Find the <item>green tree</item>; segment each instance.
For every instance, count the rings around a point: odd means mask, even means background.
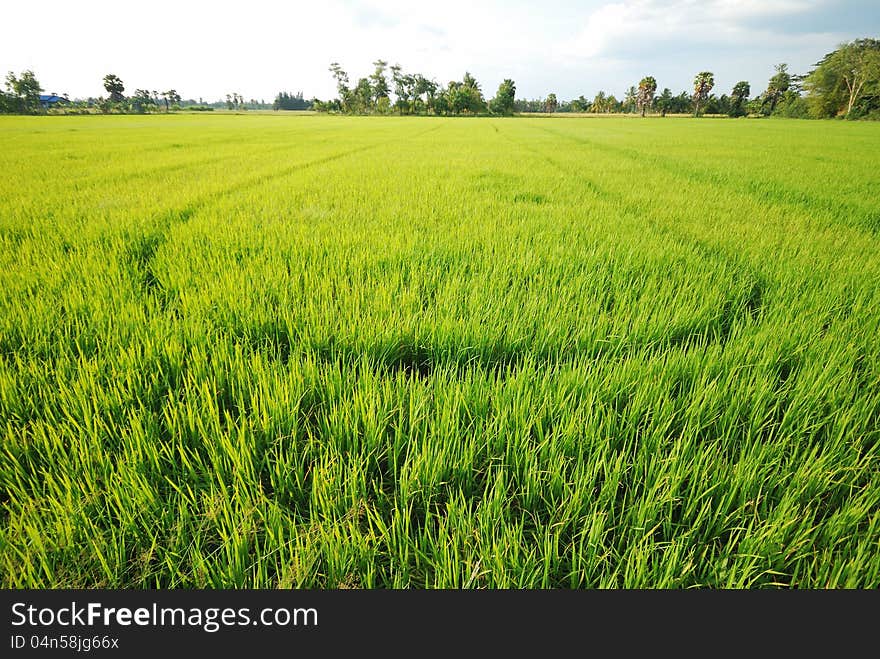
[[[570,103],[571,112],[575,113],[579,113],[586,112],[588,109],[590,104],[588,100],[582,95],[577,98],[572,100]]]
[[[628,113],[632,113],[636,111],[637,107],[637,87],[631,86],[626,92],[624,97],[622,111]]]
[[[14,113],[18,111],[18,105],[17,100],[11,93],[0,91],[0,114]]]
[[[343,112],[349,113],[354,111],[354,96],[353,91],[349,87],[349,76],[341,67],[338,62],[332,62],[329,69],[332,73],[337,84],[337,90],[340,106]]]
[[[636,100],[638,109],[640,110],[642,117],[645,117],[647,109],[652,105],[657,86],[656,80],[651,76],[645,76],[639,83]]]
[[[426,111],[435,111],[435,100],[438,89],[437,83],[427,78],[420,74],[415,74],[415,94],[417,99],[424,103],[424,107]]]
[[[787,70],[787,64],[782,63],[775,66],[775,73],[769,81],[768,86],[763,95],[762,102],[764,113],[769,115],[773,113],[779,101],[789,89],[791,84],[791,77]],[[769,108],[765,107],[769,104]]]
[[[434,101],[434,113],[438,115],[448,115],[451,110],[449,89],[447,88],[440,87],[437,91]]]
[[[509,79],[504,79],[499,86],[495,96],[490,103],[490,109],[494,114],[505,115],[509,115],[513,113],[514,109],[516,88],[513,80]]]
[[[41,111],[40,94],[43,90],[33,71],[27,69],[17,77],[11,70],[6,77],[6,86],[8,94],[5,103],[11,112],[37,113]]]
[[[169,104],[176,104],[180,102],[181,98],[177,91],[173,89],[161,93],[165,104],[165,108],[166,114],[169,110]]]
[[[861,108],[861,114],[880,109],[880,39],[858,39],[851,42],[842,44],[833,52],[826,55],[804,81],[804,86],[808,93],[807,98],[811,113],[816,117],[855,116],[854,110],[865,100],[865,107]]]
[[[555,93],[550,93],[547,97],[544,103],[544,112],[551,113],[555,112],[558,106],[558,101]]]
[[[609,99],[604,91],[600,90],[595,96],[591,105],[590,106],[590,112],[595,113],[604,113],[609,112]]]
[[[746,81],[739,81],[733,88],[730,99],[730,107],[728,113],[730,117],[740,117],[746,114],[746,106],[750,92],[750,84]]]
[[[155,109],[155,105],[150,91],[143,89],[136,89],[130,99],[130,110],[135,113],[141,114],[149,111]]]
[[[656,106],[660,113],[661,117],[665,117],[668,112],[672,109],[673,98],[671,90],[668,88],[664,88],[662,92],[656,101]]]
[[[448,88],[451,92],[450,100],[453,113],[458,114],[465,112],[476,114],[485,111],[486,105],[479,84],[476,80],[469,72],[465,72],[463,79],[461,83],[451,82]]]
[[[377,106],[381,98],[388,98],[390,90],[385,73],[388,66],[387,61],[382,60],[378,60],[372,63],[375,68],[374,73],[369,76],[373,98]]]
[[[106,74],[103,79],[103,85],[109,96],[109,100],[113,103],[121,103],[125,99],[124,94],[125,88],[122,80],[114,74]]]
[[[373,107],[373,88],[368,78],[360,78],[353,91],[353,112],[360,114],[368,114]]]
[[[705,71],[697,74],[694,80],[694,93],[693,98],[694,116],[700,116],[701,109],[708,99],[709,93],[714,86],[714,76],[712,72]]]
[[[399,63],[391,67],[392,75],[392,81],[394,85],[394,91],[396,98],[395,106],[400,114],[411,113],[414,111],[413,101],[415,100],[416,92],[416,77],[412,75],[403,73]]]

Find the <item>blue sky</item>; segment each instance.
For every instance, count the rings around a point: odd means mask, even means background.
[[[369,74],[372,60],[381,58],[444,83],[471,70],[490,97],[504,77],[515,79],[519,97],[536,98],[555,92],[560,99],[594,95],[599,89],[618,95],[645,75],[654,75],[660,88],[689,89],[695,72],[713,70],[718,94],[728,92],[739,79],[751,82],[753,94],[764,89],[776,63],[787,62],[794,73],[804,72],[840,42],[860,37],[880,37],[880,0],[573,0],[507,1],[327,0],[316,2],[150,0],[147,4],[113,0],[45,0],[39,3],[16,2],[4,8],[5,25],[0,36],[0,66],[4,70],[34,69],[46,90],[78,97],[104,94],[100,79],[110,71],[123,78],[127,90],[175,88],[185,97],[215,100],[234,90],[247,98],[271,99],[281,88],[327,99],[336,93],[327,66],[338,60],[354,79]]]

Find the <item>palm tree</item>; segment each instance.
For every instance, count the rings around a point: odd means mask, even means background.
[[[636,102],[641,112],[641,116],[644,117],[647,109],[652,104],[654,95],[657,88],[657,84],[655,78],[651,76],[645,76],[639,83]]]
[[[705,71],[697,74],[694,80],[694,94],[693,98],[694,106],[694,117],[699,116],[700,106],[708,99],[709,93],[714,86],[714,76],[712,72]]]

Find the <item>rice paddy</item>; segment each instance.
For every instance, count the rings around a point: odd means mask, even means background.
[[[183,115],[0,118],[0,565],[4,587],[223,588],[877,588],[880,576],[880,125],[776,120],[527,118],[480,119]]]

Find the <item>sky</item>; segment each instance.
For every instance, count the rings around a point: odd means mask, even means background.
[[[0,28],[0,72],[33,69],[46,92],[65,93],[74,98],[105,95],[101,79],[109,72],[121,77],[129,94],[137,88],[178,91],[183,97],[215,101],[234,91],[247,98],[272,100],[278,91],[304,92],[305,97],[327,99],[337,96],[328,65],[338,61],[354,81],[371,73],[373,60],[382,59],[443,83],[473,73],[488,99],[505,77],[515,80],[518,98],[544,98],[552,91],[562,100],[603,91],[620,96],[645,75],[655,76],[659,89],[690,90],[696,72],[714,71],[717,94],[728,93],[739,79],[751,82],[753,96],[764,89],[776,63],[787,62],[792,73],[804,73],[841,42],[864,37],[880,38],[880,0],[489,0],[320,0],[312,2],[256,0],[151,0],[142,4],[112,0],[45,0],[7,3]]]

